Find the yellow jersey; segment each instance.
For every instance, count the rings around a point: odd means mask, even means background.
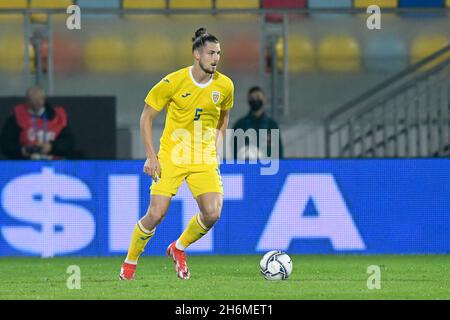
[[[233,107],[234,99],[234,85],[231,79],[223,74],[216,71],[208,82],[203,84],[197,83],[192,74],[192,66],[179,70],[166,76],[152,88],[145,99],[145,103],[159,112],[167,106],[167,113],[164,130],[160,142],[160,148],[158,154],[158,158],[163,161],[169,161],[173,164],[180,166],[191,165],[217,165],[215,145],[218,121],[222,110],[228,110]]]

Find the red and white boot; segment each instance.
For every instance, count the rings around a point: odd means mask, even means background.
[[[173,259],[175,266],[175,270],[177,274],[177,276],[181,279],[186,280],[190,278],[190,274],[189,270],[187,266],[187,260],[185,252],[176,248],[176,240],[169,245],[169,246],[166,251],[166,253],[168,257]]]
[[[134,280],[135,276],[136,270],[137,265],[124,262],[122,265],[119,276],[120,280]]]

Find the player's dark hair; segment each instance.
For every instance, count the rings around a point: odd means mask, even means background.
[[[260,92],[264,93],[264,92],[261,87],[257,86],[255,86],[251,87],[248,91],[248,95],[249,95],[255,92]]]
[[[201,48],[205,46],[206,42],[210,42],[219,43],[219,41],[214,35],[207,33],[207,32],[206,28],[202,27],[200,27],[195,31],[195,35],[192,39],[193,44],[192,47],[192,51]]]

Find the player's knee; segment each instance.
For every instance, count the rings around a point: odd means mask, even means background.
[[[220,203],[214,203],[204,206],[202,212],[203,213],[202,218],[205,220],[204,223],[209,226],[213,225],[217,220],[219,220],[221,213],[221,207]]]

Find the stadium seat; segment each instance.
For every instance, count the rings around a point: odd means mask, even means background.
[[[309,0],[308,5],[309,8],[351,8],[352,6],[352,0],[337,0],[333,1],[325,0]]]
[[[172,50],[175,52],[175,67],[180,68],[185,67],[189,65],[192,65],[193,61],[192,50],[191,52],[192,44],[191,37],[194,32],[190,30],[185,31],[189,33],[184,33],[178,38],[173,40],[174,45]]]
[[[299,8],[305,8],[308,1],[304,0],[262,0],[262,7],[265,8],[294,8],[292,9]],[[266,21],[273,22],[281,22],[282,20],[282,15],[280,14],[267,14],[266,17]]]
[[[1,0],[0,3],[0,9],[26,9],[28,6],[28,1],[26,0]],[[19,14],[3,14],[1,15],[0,16],[0,22],[19,21],[23,21],[23,15]]]
[[[315,50],[312,41],[308,38],[302,35],[290,35],[287,40],[288,52],[287,59],[288,57],[288,68],[289,72],[296,73],[314,70],[315,66]],[[281,37],[277,43],[277,54],[279,63],[278,68],[280,71],[282,68],[283,55],[284,51],[282,38]]]
[[[352,0],[337,0],[333,1],[325,0],[309,0],[308,5],[309,8],[314,9],[332,9],[334,8],[339,9],[348,8],[352,8]],[[343,17],[348,18],[348,15],[344,14],[321,13],[317,14],[312,14],[311,16],[315,17],[326,18],[338,18]]]
[[[84,57],[87,70],[92,72],[107,73],[116,73],[125,72],[128,67],[128,47],[122,39],[114,36],[105,35],[103,36],[99,36],[88,41],[84,50]]]
[[[444,1],[446,0],[399,0],[399,7],[404,8],[440,8],[445,6]],[[430,18],[437,17],[440,15],[437,13],[402,13],[402,16],[409,18],[415,18],[413,19],[422,18]]]
[[[357,8],[367,8],[371,5],[375,4],[381,8],[394,8],[398,7],[398,0],[379,0],[375,1],[371,0],[354,0],[354,7]]]
[[[165,9],[166,7],[166,0],[123,0],[123,8],[128,9]]]
[[[296,72],[311,71],[315,69],[316,61],[316,55],[314,45],[312,41],[308,38],[304,36],[298,35],[300,36],[292,36],[288,37],[288,70],[292,72]]]
[[[54,69],[55,73],[59,74],[66,73],[64,74],[71,73],[81,72],[83,68],[83,50],[81,40],[74,36],[70,33],[65,32],[61,33],[55,33],[53,39]]]
[[[219,69],[229,71],[231,71],[242,74],[252,74],[258,72],[260,49],[258,39],[255,39],[253,35],[249,33],[242,33],[234,35],[229,35],[228,41],[223,44],[224,52],[220,64]]]
[[[3,48],[0,51],[0,70],[4,72],[13,73],[19,73],[23,72],[24,66],[24,39],[23,34],[15,35],[10,34],[1,38],[0,39],[0,48]],[[35,70],[35,65],[34,61],[35,57],[34,47],[30,44],[29,45],[28,52],[30,59],[29,61],[32,72]]]
[[[413,40],[411,45],[410,54],[410,61],[412,65],[432,54],[448,45],[450,42],[448,37],[444,35],[420,35]],[[446,59],[450,58],[450,53],[448,53],[425,66],[420,70],[424,71],[429,69],[435,66]]]
[[[76,4],[80,6],[81,10],[85,8],[120,8],[120,0],[105,0],[101,1],[83,0],[76,0]],[[119,15],[115,14],[86,14],[87,17],[103,18],[108,17],[116,17]]]
[[[443,7],[444,5],[444,0],[399,0],[399,7]]]
[[[0,1],[0,9],[26,9],[28,6],[28,0],[4,0]]]
[[[219,9],[259,9],[260,5],[260,1],[258,0],[216,0],[216,8]],[[222,15],[227,18],[240,19],[245,19],[254,18],[257,16],[253,14],[225,14],[227,15]]]
[[[381,35],[376,35],[366,43],[364,53],[364,63],[367,70],[373,72],[395,72],[404,69],[408,66],[408,50],[406,45],[402,39],[390,34],[385,34]]]
[[[130,62],[132,70],[139,72],[159,72],[157,73],[165,72],[174,66],[175,54],[173,48],[173,44],[168,37],[161,34],[148,34],[141,36],[134,40],[130,48],[130,55],[131,57]],[[185,49],[189,51],[189,47]]]
[[[170,8],[175,9],[210,9],[214,6],[212,0],[170,0],[169,4]]]
[[[167,1],[165,0],[123,0],[123,8],[126,9],[166,9]],[[140,15],[132,14],[134,15],[128,15],[127,14],[126,19],[130,20],[139,21],[147,21],[156,17],[153,14],[150,18],[149,15],[144,14]]]
[[[320,42],[318,57],[319,66],[323,71],[340,72],[354,72],[360,70],[361,50],[359,44],[354,38],[346,35],[329,35]]]
[[[258,0],[216,0],[216,8],[221,9],[258,9],[260,6],[260,1]]]
[[[65,9],[69,6],[73,4],[75,2],[72,0],[30,0],[30,8],[44,8],[61,9]],[[45,14],[32,14],[31,18],[32,22],[37,23],[46,23],[47,21],[47,15]],[[53,16],[58,20],[65,19],[66,17],[65,13],[64,14],[60,14]]]

